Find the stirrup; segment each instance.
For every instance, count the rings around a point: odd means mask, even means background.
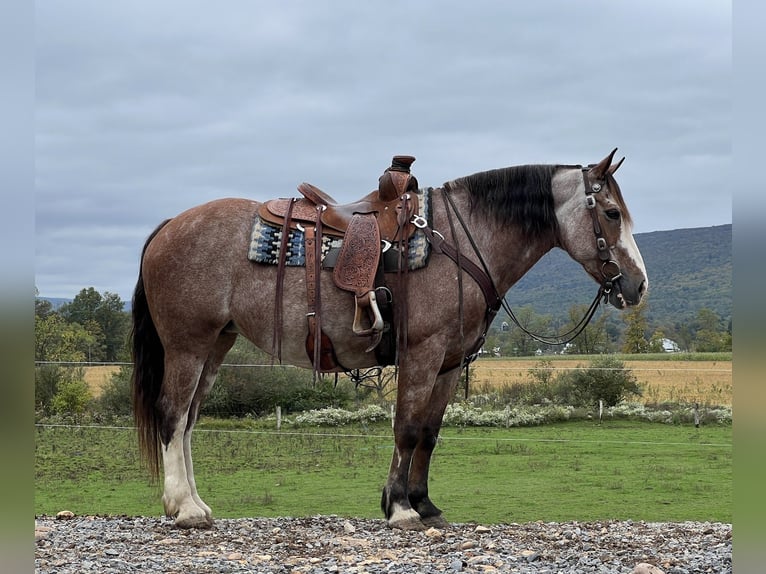
[[[361,297],[355,296],[355,314],[352,329],[355,335],[362,336],[373,335],[382,332],[384,325],[384,321],[378,307],[375,292],[372,290]],[[372,311],[373,318],[371,327],[365,329],[362,324],[364,314],[363,309],[368,308]]]

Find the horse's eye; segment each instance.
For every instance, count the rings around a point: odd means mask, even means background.
[[[610,219],[615,221],[620,219],[620,211],[616,209],[610,209],[605,211],[605,215]]]

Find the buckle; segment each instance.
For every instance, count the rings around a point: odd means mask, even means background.
[[[410,221],[416,228],[422,229],[426,227],[427,227],[427,220],[423,217],[419,215],[414,215]]]
[[[596,201],[594,196],[589,194],[587,195],[586,196],[586,207],[589,209],[594,209],[596,205]]]

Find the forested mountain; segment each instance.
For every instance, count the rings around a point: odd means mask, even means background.
[[[635,239],[644,259],[650,283],[646,312],[647,319],[654,325],[672,325],[693,320],[699,309],[706,308],[716,312],[726,324],[730,320],[732,311],[732,225],[726,225],[636,234]],[[599,287],[563,250],[555,249],[547,255],[508,292],[507,299],[513,308],[531,306],[536,313],[564,317],[573,305],[590,303]]]

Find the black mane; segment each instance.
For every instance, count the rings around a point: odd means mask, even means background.
[[[555,215],[552,191],[552,177],[559,166],[551,165],[523,165],[487,171],[456,179],[445,187],[452,188],[464,188],[469,192],[472,208],[495,219],[502,224],[519,224],[527,236],[536,237],[557,231],[558,224]]]

